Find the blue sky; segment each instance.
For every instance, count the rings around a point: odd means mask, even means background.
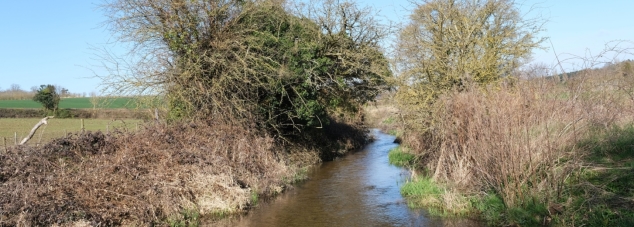
[[[11,84],[19,84],[24,91],[41,84],[56,84],[69,89],[72,93],[83,93],[98,92],[100,80],[93,77],[94,73],[105,73],[92,65],[99,64],[94,60],[95,54],[91,47],[102,47],[112,39],[110,34],[100,24],[106,19],[97,7],[98,1],[79,0],[71,1],[1,0],[0,5],[0,90],[8,89]],[[549,37],[558,54],[565,53],[582,56],[590,54],[597,54],[603,49],[606,42],[614,40],[634,40],[634,5],[634,1],[616,0],[595,1],[583,0],[518,0],[517,2],[527,6],[536,4],[541,7],[534,12],[540,13],[548,22],[545,27],[546,31],[541,35]],[[359,2],[379,9],[382,15],[397,22],[405,22],[412,7],[408,0],[377,0],[363,1]],[[555,63],[555,56],[549,42],[544,43],[549,47],[548,51],[537,50],[534,54],[535,61],[542,62],[550,65]],[[577,66],[567,64],[567,68],[579,68],[577,61]]]

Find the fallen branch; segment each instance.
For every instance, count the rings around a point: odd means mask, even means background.
[[[23,145],[24,144],[29,140],[30,140],[37,130],[42,124],[47,124],[47,120],[54,117],[55,116],[47,116],[39,121],[31,130],[28,136],[23,139],[20,143],[19,145]]]

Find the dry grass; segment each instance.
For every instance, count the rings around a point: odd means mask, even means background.
[[[251,190],[257,193],[272,193],[284,185],[281,180],[284,176],[292,174],[281,155],[277,154],[272,138],[254,136],[245,129],[219,125],[183,124],[175,126],[152,126],[138,133],[104,134],[99,132],[75,134],[67,138],[56,139],[39,150],[32,147],[15,147],[0,156],[2,186],[0,190],[0,225],[47,225],[85,220],[98,225],[120,225],[126,223],[165,224],[166,219],[177,216],[184,210],[194,210],[203,215],[240,212],[250,203]]]
[[[402,116],[400,110],[394,101],[394,95],[391,93],[386,93],[381,96],[376,102],[366,104],[363,109],[365,114],[365,122],[369,125],[373,127],[378,128],[387,133],[400,137],[402,133],[402,128],[404,127],[403,122]]]
[[[621,74],[617,67],[582,71],[563,81],[551,78],[539,78],[510,80],[498,85],[486,87],[476,86],[445,94],[429,108],[428,118],[420,120],[421,112],[408,112],[406,107],[400,107],[407,123],[403,141],[418,156],[418,160],[437,182],[444,182],[464,193],[474,195],[492,192],[500,196],[507,208],[526,207],[538,203],[556,207],[558,202],[565,201],[562,197],[567,186],[565,181],[583,168],[583,157],[590,148],[579,145],[593,133],[628,124],[633,121],[634,111],[634,77]],[[424,128],[415,122],[423,122]],[[446,203],[445,208],[454,206]]]
[[[55,139],[41,147],[25,146],[9,147],[8,152],[0,152],[0,226],[77,226],[90,225],[105,226],[120,225],[131,226],[196,224],[199,217],[212,218],[243,212],[260,197],[272,196],[281,192],[290,184],[305,177],[305,167],[325,159],[344,154],[347,150],[358,149],[366,140],[365,131],[357,126],[344,124],[332,119],[332,124],[319,131],[306,132],[306,138],[294,144],[287,141],[278,141],[257,131],[248,128],[215,123],[176,123],[168,125],[151,124],[138,131],[125,132],[119,131],[108,133],[86,131]]]

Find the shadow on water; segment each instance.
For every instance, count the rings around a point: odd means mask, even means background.
[[[242,217],[224,220],[220,223],[204,224],[218,226],[315,226],[435,226],[475,226],[473,222],[466,220],[446,220],[428,217],[427,213],[423,210],[408,209],[406,202],[400,194],[400,186],[406,181],[410,174],[407,170],[390,165],[387,156],[389,150],[399,145],[392,142],[396,139],[375,129],[371,131],[376,140],[363,150],[323,164],[309,174],[309,180],[296,186],[294,190],[290,190],[266,203],[262,203]]]

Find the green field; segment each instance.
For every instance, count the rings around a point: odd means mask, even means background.
[[[81,131],[81,119],[57,119],[53,118],[48,120],[48,124],[41,126],[31,140],[29,140],[28,144],[34,144],[47,142],[55,138],[63,137],[68,133]],[[27,135],[34,125],[38,123],[41,119],[37,118],[0,118],[0,146],[4,146],[2,138],[6,138],[7,145],[14,145],[14,137],[16,133],[18,142]],[[84,128],[88,131],[100,131],[105,132],[114,130],[116,128],[130,130],[136,130],[143,122],[142,120],[130,119],[126,119],[113,121],[108,119],[84,119]]]
[[[60,108],[85,109],[96,108],[114,109],[125,108],[136,108],[137,106],[134,98],[120,97],[122,98],[108,98],[110,99],[102,98],[96,100],[96,105],[93,105],[92,98],[66,98],[60,100],[59,107]],[[42,105],[32,100],[0,100],[0,108],[42,108]]]

